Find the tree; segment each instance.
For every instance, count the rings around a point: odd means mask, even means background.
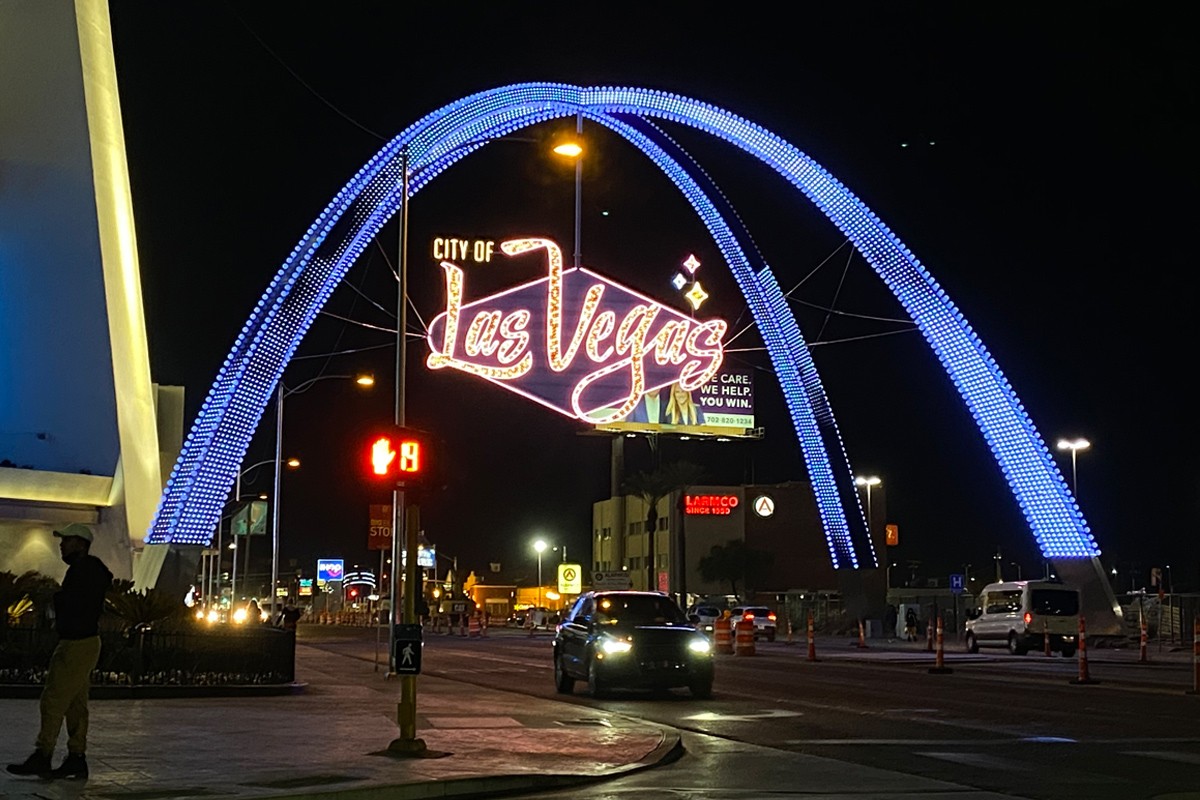
[[[712,582],[729,581],[732,594],[739,596],[738,589],[739,582],[747,587],[752,586],[770,562],[770,554],[748,547],[743,540],[730,540],[725,546],[717,545],[712,548],[709,555],[702,557],[699,562],[699,569],[704,580]]]
[[[626,478],[623,485],[624,491],[639,496],[647,505],[647,514],[645,522],[645,529],[648,539],[648,560],[647,565],[649,578],[648,587],[652,589],[656,588],[655,549],[654,545],[658,519],[658,504],[663,498],[702,480],[704,472],[703,467],[684,460],[663,465],[650,472],[640,471]],[[686,594],[685,579],[680,585],[681,591]],[[681,559],[680,565],[687,563]]]

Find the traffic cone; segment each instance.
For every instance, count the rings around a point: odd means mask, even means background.
[[[807,643],[808,647],[807,660],[814,663],[817,660],[815,646],[815,638],[813,616],[810,611],[807,616]]]
[[[785,642],[786,645],[790,645],[794,644],[793,633],[793,626],[791,618],[789,614],[787,621],[787,632]]]
[[[1081,616],[1079,620],[1079,652],[1078,656],[1079,666],[1078,677],[1070,682],[1073,684],[1092,684],[1098,682],[1091,679],[1088,671],[1085,622],[1084,617]]]
[[[945,666],[944,661],[944,633],[943,620],[940,614],[937,616],[936,637],[936,651],[935,666],[928,671],[932,674],[945,674],[950,673],[954,670]]]
[[[1139,663],[1148,663],[1148,653],[1147,651],[1148,637],[1147,623],[1143,615],[1140,620],[1140,646]]]
[[[859,637],[857,647],[860,649],[866,649],[869,647],[866,643],[865,630],[865,623],[861,618],[858,622]]]
[[[1194,673],[1194,682],[1193,689],[1186,693],[1191,694],[1200,694],[1200,616],[1197,616],[1194,621],[1193,632],[1193,651]]]

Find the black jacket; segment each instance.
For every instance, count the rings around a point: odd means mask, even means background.
[[[98,635],[98,620],[103,610],[106,591],[112,586],[113,575],[101,560],[89,554],[85,554],[69,565],[60,590],[54,595],[55,625],[60,639],[78,640]]]

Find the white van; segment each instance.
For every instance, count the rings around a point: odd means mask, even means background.
[[[965,628],[965,640],[968,651],[974,653],[982,646],[1004,646],[1014,655],[1023,655],[1031,649],[1042,649],[1048,633],[1051,648],[1066,657],[1074,655],[1077,647],[1080,601],[1078,590],[1056,582],[1031,580],[992,583],[984,587],[979,597],[980,608],[969,613]]]

